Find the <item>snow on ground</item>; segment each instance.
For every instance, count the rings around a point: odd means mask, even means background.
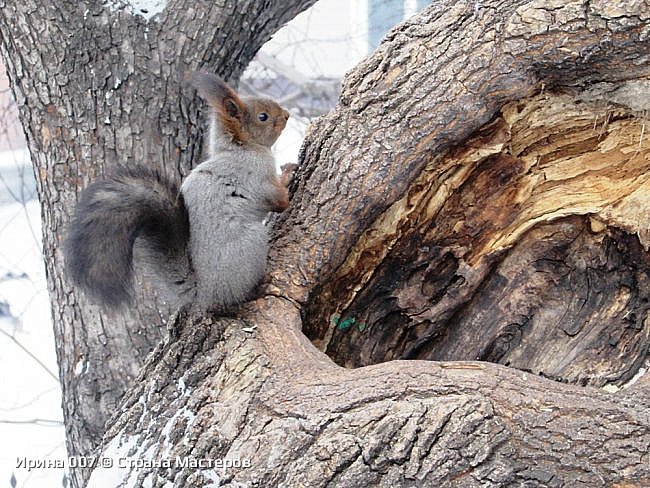
[[[48,298],[41,252],[40,209],[37,200],[32,198],[23,205],[15,200],[14,196],[33,196],[33,176],[30,165],[20,164],[25,161],[25,151],[0,152],[0,440],[0,487],[10,487],[12,475],[18,488],[51,488],[63,485],[64,470],[60,468],[29,468],[30,465],[67,464],[61,406],[61,397]],[[26,184],[20,185],[24,175]]]

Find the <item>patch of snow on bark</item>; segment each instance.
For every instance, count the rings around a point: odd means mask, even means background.
[[[161,432],[161,439],[164,435],[164,438],[162,458],[168,458],[173,447],[174,447],[170,441],[169,436],[173,427],[181,416],[182,417],[187,420],[185,431],[186,434],[196,419],[196,414],[185,407],[183,407],[176,412],[165,424]]]
[[[166,5],[166,0],[107,0],[105,4],[106,4],[108,8],[114,11],[123,9],[132,14],[133,15],[138,15],[149,21],[162,12]]]
[[[200,473],[206,478],[210,480],[209,484],[203,486],[203,488],[218,488],[221,486],[220,479],[217,473],[213,470],[201,470]]]
[[[138,443],[137,437],[132,436],[125,439],[120,434],[112,439],[102,455],[102,459],[107,459],[111,466],[101,463],[94,469],[85,488],[114,488],[122,486],[128,480],[131,470],[117,460],[130,458],[129,453]]]

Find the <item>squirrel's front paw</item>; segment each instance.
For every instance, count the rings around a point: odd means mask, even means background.
[[[293,173],[293,172],[298,166],[297,164],[293,163],[287,163],[283,165],[280,167],[282,174],[289,173]]]
[[[293,174],[298,165],[294,163],[287,163],[282,165],[280,169],[281,169],[281,179],[285,187],[291,181]]]

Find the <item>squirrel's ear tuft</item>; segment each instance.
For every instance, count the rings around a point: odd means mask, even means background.
[[[244,115],[246,111],[246,104],[242,101],[234,90],[221,78],[213,74],[198,72],[186,72],[184,79],[197,89],[198,94],[212,106],[225,131],[231,134],[235,142],[244,142],[248,139],[248,135],[245,130],[244,125]]]
[[[185,77],[186,81],[190,83],[197,91],[199,95],[211,105],[215,106],[223,104],[225,99],[232,99],[238,105],[244,105],[234,90],[221,78],[213,74],[198,72],[186,72]]]
[[[198,93],[203,99],[212,104],[225,97],[236,96],[236,93],[227,85],[223,79],[213,74],[198,72],[185,72],[185,80],[196,89]]]

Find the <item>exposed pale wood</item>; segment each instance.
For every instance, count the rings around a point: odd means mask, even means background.
[[[627,69],[618,64],[633,57],[630,51],[649,52],[646,28],[647,4],[618,6],[639,12],[622,19],[610,3],[483,3],[476,11],[473,4],[460,2],[447,9],[435,4],[422,17],[422,23],[407,22],[394,30],[377,52],[348,76],[338,109],[319,120],[303,150],[306,166],[297,185],[295,204],[286,215],[273,258],[281,261],[294,251],[290,243],[301,241],[298,259],[275,272],[276,290],[305,306],[303,331],[341,365],[359,366],[397,358],[491,359],[510,364],[509,354],[518,356],[517,366],[559,379],[597,385],[626,382],[642,366],[648,346],[647,296],[645,266],[648,237],[647,139],[644,135],[648,68],[642,61]],[[604,224],[602,250],[581,257],[579,248],[541,282],[527,289],[502,276],[498,266],[533,227],[572,216],[589,216],[589,228]],[[548,313],[573,325],[552,332],[576,360],[570,367],[564,354],[550,355],[556,349],[539,344],[523,361],[515,351],[532,322],[549,320]],[[493,295],[484,286],[489,278],[496,291],[510,281],[521,298],[480,312]],[[621,272],[609,278],[605,278],[607,248],[616,253]],[[601,300],[589,285],[590,269],[595,268],[605,294]],[[547,248],[551,255],[528,253],[528,258],[558,260],[552,254],[570,241],[568,233],[564,242]],[[519,282],[534,281],[533,271],[522,256]],[[488,313],[493,326],[480,328]],[[601,334],[592,329],[585,324],[598,324]],[[592,360],[599,367],[583,367]],[[591,312],[579,305],[588,302]]]
[[[430,162],[410,186],[407,194],[392,205],[366,230],[315,302],[328,304],[311,318],[309,331],[317,338],[317,344],[340,363],[352,367],[399,358],[444,359],[477,359],[497,361],[562,380],[601,385],[628,381],[643,363],[648,350],[650,293],[648,241],[650,226],[650,139],[644,136],[645,115],[629,108],[593,98],[586,102],[583,92],[574,95],[545,93],[505,105],[493,121],[465,143]],[[355,325],[341,331],[330,318],[355,321]],[[650,92],[638,93],[643,100]]]

